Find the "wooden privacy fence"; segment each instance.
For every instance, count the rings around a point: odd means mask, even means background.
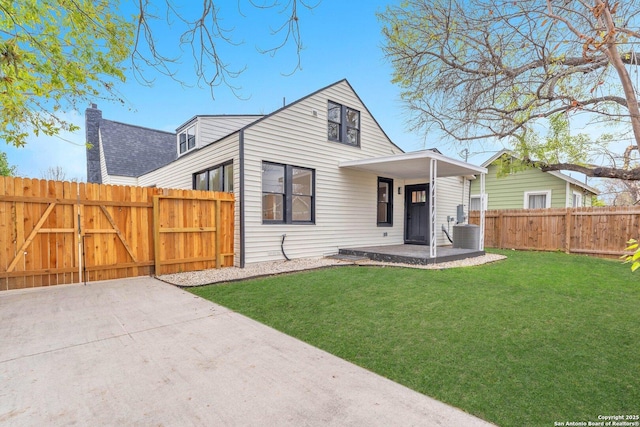
[[[0,290],[44,286],[147,275],[156,275],[229,266],[234,264],[234,197],[231,193],[118,186],[0,177]]]
[[[629,238],[640,238],[640,207],[600,207],[582,208],[493,210],[485,212],[485,247],[512,249],[527,249],[549,251],[561,250],[570,253],[587,254],[608,257],[618,257],[623,254]],[[469,224],[479,224],[479,211],[470,211]]]

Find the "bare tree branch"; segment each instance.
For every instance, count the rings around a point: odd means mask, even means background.
[[[394,68],[394,82],[400,85],[405,106],[410,113],[409,124],[412,130],[427,131],[438,129],[451,139],[463,144],[488,138],[516,140],[537,130],[555,115],[562,114],[569,120],[587,114],[595,121],[600,117],[632,131],[635,146],[640,148],[640,107],[638,103],[636,83],[629,72],[640,64],[640,56],[635,49],[640,40],[639,26],[640,0],[628,0],[611,3],[605,0],[545,0],[409,0],[400,7],[392,6],[378,16],[384,24],[383,31],[386,40],[384,51]],[[585,147],[584,159],[602,158],[605,143],[596,141]],[[565,159],[577,158],[575,151],[565,144]],[[582,171],[585,163],[580,161],[575,166]],[[542,143],[531,148],[541,151]],[[612,175],[601,170],[599,174]],[[527,144],[517,143],[525,149]]]
[[[148,0],[137,0],[137,10],[138,18],[131,64],[136,77],[144,84],[153,84],[153,79],[149,77],[148,68],[182,83],[187,84],[178,74],[181,58],[165,55],[160,49],[158,42],[158,25],[165,26],[164,34],[177,34],[180,47],[189,52],[193,60],[197,86],[209,87],[213,96],[215,87],[226,85],[239,97],[239,87],[231,83],[247,69],[245,64],[233,64],[222,55],[222,47],[241,45],[233,38],[238,36],[236,28],[224,28],[220,15],[223,11],[228,12],[226,3],[213,0],[203,0],[199,13],[193,16],[188,14],[171,0],[160,2],[152,2]],[[281,37],[271,48],[256,48],[259,53],[274,55],[290,44],[294,46],[296,58],[295,64],[288,76],[301,68],[301,53],[303,46],[299,22],[300,7],[311,10],[320,5],[320,0],[315,3],[311,3],[305,0],[289,0],[283,5],[277,0],[265,4],[247,0],[250,7],[267,12],[273,10],[283,19],[278,27],[271,32],[274,38]],[[241,6],[241,0],[237,2],[237,13],[244,17]],[[159,17],[162,10],[164,17]]]

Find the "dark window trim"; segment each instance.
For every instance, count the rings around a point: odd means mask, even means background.
[[[378,177],[377,181],[376,196],[376,207],[377,227],[393,227],[393,198],[394,188],[393,179],[381,177]],[[387,203],[387,221],[383,222],[379,221],[378,214],[378,206],[381,202],[378,198],[378,194],[379,184],[382,182],[389,184],[389,200]]]
[[[264,214],[264,206],[263,206],[265,194],[273,194],[282,195],[283,203],[284,203],[283,210],[283,220],[266,220],[262,217],[262,224],[286,224],[287,212],[287,187],[288,189],[287,165],[279,163],[273,162],[269,162],[263,161],[261,164],[261,211],[260,209],[261,218]],[[263,185],[262,181],[263,177],[263,165],[265,164],[282,167],[284,168],[284,183],[283,187],[284,193],[268,192],[263,191]]]
[[[262,224],[280,224],[303,225],[315,225],[316,197],[316,170],[312,168],[267,161],[263,161],[262,164],[267,164],[284,167],[284,193],[266,193],[261,190],[261,194],[283,194],[284,205],[283,220],[266,220],[262,219]],[[312,172],[311,207],[311,221],[296,221],[292,219],[293,213],[292,205],[293,203],[293,168],[307,170]],[[262,215],[262,206],[261,208],[261,217]]]
[[[331,121],[327,116],[327,123],[337,123],[340,130],[338,139],[330,138],[327,133],[327,137],[329,141],[337,142],[348,146],[360,148],[361,144],[361,129],[362,125],[361,121],[362,117],[361,111],[356,109],[328,99],[327,106],[327,114],[329,109],[329,104],[333,104],[340,107],[340,123]],[[357,143],[355,144],[348,143],[348,131],[351,127],[348,126],[347,117],[347,110],[351,110],[358,113],[358,123],[359,125],[357,129],[358,133]]]
[[[224,186],[225,179],[224,175],[225,173],[225,167],[229,165],[233,165],[233,160],[229,160],[211,167],[201,170],[192,174],[192,189],[196,190],[196,177],[200,174],[206,172],[207,174],[206,181],[208,187],[209,183],[209,177],[208,175],[209,171],[219,168],[222,168],[222,173],[221,182]],[[205,190],[199,190],[202,191],[224,191],[222,190],[212,190],[209,189]],[[230,178],[233,180],[233,177]],[[235,193],[235,187],[234,190]]]

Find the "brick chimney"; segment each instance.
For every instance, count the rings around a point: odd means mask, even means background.
[[[86,141],[90,146],[88,146],[86,151],[87,167],[87,182],[92,183],[102,183],[100,163],[99,134],[100,123],[102,119],[102,111],[98,109],[96,104],[91,104],[91,106],[85,110],[85,119]]]

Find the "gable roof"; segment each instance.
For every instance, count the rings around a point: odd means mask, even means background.
[[[548,171],[547,173],[557,177],[569,183],[580,187],[594,194],[599,194],[599,191],[595,188],[583,183],[578,180],[559,171]],[[507,155],[514,158],[518,158],[516,157],[511,150],[503,149],[492,156],[481,165],[487,168],[495,161],[504,155]]]
[[[268,114],[260,116],[258,115],[236,115],[230,114],[229,117],[256,117],[256,120],[249,123],[243,127],[222,137],[215,141],[210,142],[207,146],[215,143],[236,133],[244,132],[244,131],[261,122],[291,107],[312,97],[321,92],[344,82],[354,94],[372,119],[390,143],[404,154],[404,150],[395,144],[389,137],[371,113],[366,105],[355,91],[346,78],[336,82],[315,91],[284,106]],[[178,129],[181,129],[199,117],[214,117],[215,115],[211,116],[205,115],[196,115],[181,125]],[[198,147],[183,154],[179,157],[183,158],[187,156],[193,155],[205,147]],[[439,152],[437,149],[431,149]]]
[[[332,87],[345,82],[349,88],[357,98],[360,103],[361,103],[368,114],[382,132],[389,142],[391,144],[400,151],[404,153],[404,150],[395,144],[380,125],[374,115],[373,116],[368,108],[346,78],[333,83],[332,83],[305,96],[270,113],[240,129],[242,131],[262,121],[271,117],[288,108],[316,95],[317,94]]]
[[[132,177],[138,177],[150,171],[170,163],[176,159],[176,137],[175,133],[168,132],[102,119],[99,124],[101,143],[104,154],[107,171],[109,175]]]
[[[164,166],[178,159],[176,148],[176,133],[167,132],[104,119],[98,113],[99,131],[108,175],[131,177],[138,177]],[[392,141],[347,80],[342,79],[301,98],[266,115],[235,114],[223,115],[196,115],[181,125],[178,129],[182,128],[201,117],[226,118],[242,118],[248,121],[244,126],[223,136],[215,141],[211,141],[207,146],[235,134],[239,133],[272,116],[327,89],[345,82],[349,88],[378,127],[389,143],[403,153],[405,152]],[[180,158],[195,154],[205,147],[200,147],[183,154]],[[87,112],[93,109],[101,113],[93,104]]]

